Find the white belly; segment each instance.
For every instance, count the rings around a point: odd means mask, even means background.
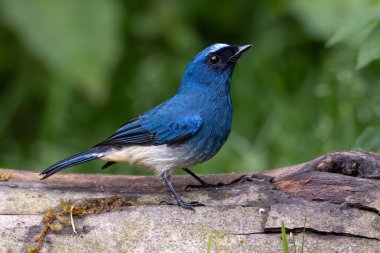
[[[123,148],[119,150],[115,149],[111,149],[104,154],[105,156],[101,158],[102,160],[116,162],[128,162],[128,163],[152,169],[160,173],[160,172],[176,168],[184,168],[194,164],[189,163],[190,159],[189,159],[192,155],[188,148],[184,147],[185,146],[179,147],[172,147],[164,145],[159,145],[157,146],[132,146]]]

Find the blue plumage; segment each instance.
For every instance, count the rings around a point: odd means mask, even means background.
[[[97,145],[98,146],[116,145],[145,144],[153,145],[172,144],[179,143],[187,139],[196,133],[202,125],[202,118],[196,113],[183,113],[181,117],[175,117],[168,107],[164,110],[161,106],[155,110],[152,110],[148,113],[144,114],[124,125],[105,141]],[[175,104],[171,103],[174,108]]]
[[[65,168],[96,159],[101,159],[108,162],[106,166],[116,162],[127,162],[152,169],[158,172],[176,197],[176,204],[190,209],[194,206],[201,205],[197,202],[184,202],[174,189],[171,183],[171,170],[182,167],[204,185],[204,181],[185,168],[206,161],[215,155],[226,141],[231,129],[232,115],[232,106],[230,94],[230,80],[236,61],[245,50],[250,49],[250,45],[244,46],[233,46],[225,44],[215,44],[200,52],[188,65],[182,80],[177,94],[163,103],[130,121],[118,129],[114,134],[104,141],[96,145],[91,149],[60,161],[40,173],[46,178]]]

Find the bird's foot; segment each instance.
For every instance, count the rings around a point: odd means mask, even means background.
[[[251,178],[246,176],[247,175],[243,175],[235,179],[228,183],[222,183],[220,182],[215,184],[211,184],[204,181],[203,180],[201,181],[197,180],[202,184],[198,185],[188,185],[185,187],[185,191],[189,189],[198,188],[207,189],[205,190],[222,187],[229,186],[233,185],[239,182],[252,181],[252,179]]]
[[[161,201],[160,204],[173,205],[177,205],[189,210],[195,211],[194,208],[195,207],[201,206],[205,206],[205,205],[199,202],[195,201],[190,202],[186,202],[181,199],[174,201]]]

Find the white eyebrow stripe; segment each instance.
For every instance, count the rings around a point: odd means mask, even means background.
[[[210,52],[215,52],[225,47],[229,47],[229,46],[228,44],[218,43],[219,44],[215,44],[210,47]]]

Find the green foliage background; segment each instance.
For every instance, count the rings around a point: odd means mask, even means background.
[[[197,167],[198,172],[211,173],[235,171],[255,171],[302,162],[331,151],[349,149],[380,150],[379,126],[380,106],[380,30],[380,1],[361,0],[309,1],[298,0],[280,1],[271,0],[207,1],[163,1],[69,0],[62,1],[40,0],[29,1],[15,0],[0,0],[0,167],[40,170],[69,155],[87,148],[107,137],[123,123],[168,98],[175,93],[186,65],[195,54],[205,47],[216,42],[243,44],[252,43],[253,47],[238,63],[232,81],[232,94],[234,106],[234,117],[232,133],[226,145],[214,159]],[[104,173],[145,173],[141,170],[122,164],[110,168]],[[99,172],[100,162],[92,162],[69,170],[84,172]]]

